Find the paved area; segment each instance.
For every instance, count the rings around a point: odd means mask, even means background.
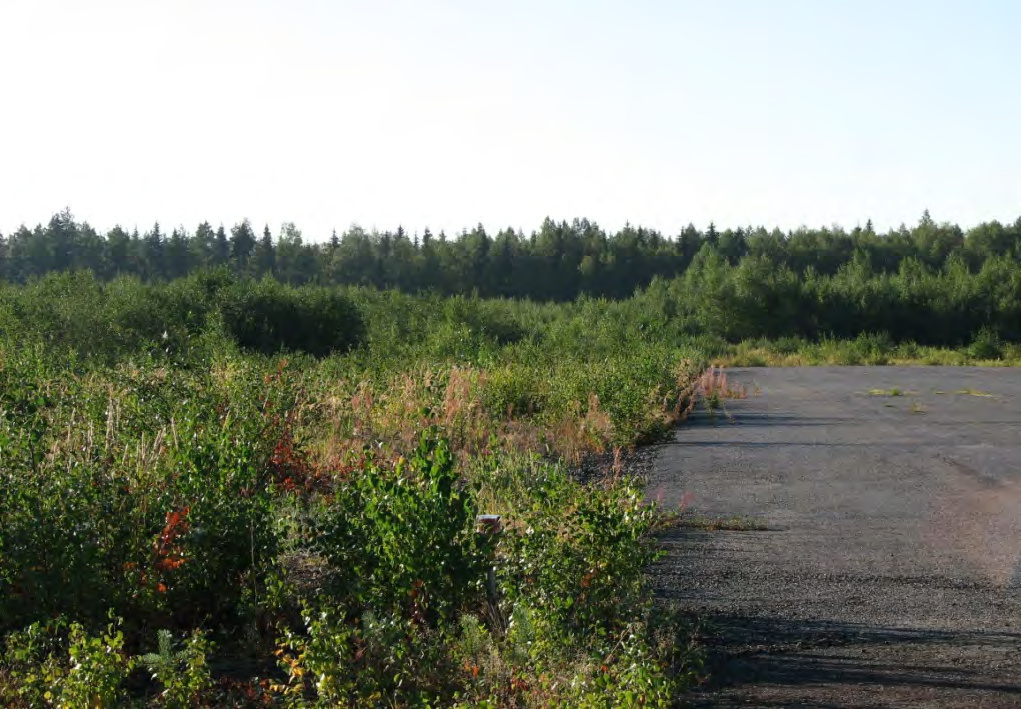
[[[732,370],[728,375],[749,388],[748,399],[727,401],[727,415],[697,415],[657,452],[648,490],[667,507],[685,504],[692,514],[735,519],[733,528],[763,522],[764,530],[703,531],[682,526],[664,535],[669,555],[653,572],[658,594],[699,611],[706,620],[713,673],[709,688],[690,699],[697,706],[875,707],[1021,707],[1021,369],[846,367]]]

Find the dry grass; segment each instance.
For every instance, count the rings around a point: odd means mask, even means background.
[[[722,367],[711,366],[699,377],[696,392],[704,398],[715,397],[719,399],[743,399],[748,397],[747,387],[729,381],[728,376]]]
[[[664,526],[671,528],[691,529],[711,532],[720,531],[768,531],[767,523],[762,518],[749,517],[737,515],[725,517],[698,515],[693,515],[681,513],[671,518],[665,518]]]
[[[916,396],[918,392],[896,388],[886,389],[876,389],[870,389],[865,393],[869,396],[878,397],[893,397]]]
[[[384,383],[336,381],[320,394],[320,415],[329,423],[328,430],[313,434],[313,459],[318,469],[341,469],[353,454],[371,447],[380,450],[407,450],[413,448],[423,428],[440,427],[461,460],[499,450],[556,456],[574,465],[590,454],[602,454],[619,444],[620,433],[595,392],[552,411],[516,411],[513,406],[491,407],[486,405],[490,374],[478,368],[455,366],[446,368],[427,368],[399,374]],[[688,415],[696,399],[708,396],[735,398],[746,396],[745,391],[728,383],[725,373],[714,371],[697,378],[689,362],[678,365],[676,397],[664,397],[661,392],[650,391],[644,416],[652,428],[673,426]]]
[[[996,394],[974,389],[968,388],[964,389],[956,390],[950,393],[954,395],[969,396],[984,398],[999,398]],[[948,392],[942,391],[935,391],[936,394],[945,394]]]

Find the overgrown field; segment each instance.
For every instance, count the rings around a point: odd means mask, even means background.
[[[160,284],[119,277],[106,282],[86,273],[52,273],[23,285],[0,284],[0,702],[11,707],[214,706],[665,706],[698,676],[698,655],[680,615],[651,602],[642,572],[658,553],[651,533],[663,519],[622,464],[621,452],[664,435],[700,397],[710,409],[721,404],[723,381],[703,374],[710,361],[730,365],[934,363],[1017,364],[1021,271],[1008,257],[990,257],[976,270],[950,257],[940,268],[905,259],[896,273],[876,272],[857,260],[824,277],[748,257],[732,264],[711,246],[702,247],[682,277],[655,281],[629,299],[544,303],[237,279],[223,268]],[[578,476],[596,461],[605,474]],[[479,515],[500,515],[498,526],[480,522]]]
[[[698,676],[690,629],[669,609],[652,605],[642,572],[657,554],[651,535],[660,515],[613,453],[661,436],[692,405],[705,359],[700,350],[682,347],[683,333],[640,300],[547,305],[232,281],[222,273],[206,273],[160,286],[122,279],[104,284],[87,275],[55,275],[25,286],[0,287],[0,705],[13,707],[382,706],[664,706]],[[570,473],[574,464],[595,458],[605,461],[606,476],[583,483]],[[501,515],[498,528],[478,523],[482,514]]]

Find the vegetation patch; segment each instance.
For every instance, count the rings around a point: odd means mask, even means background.
[[[870,389],[866,392],[868,396],[883,397],[900,397],[917,395],[917,392],[904,390],[898,388],[884,389],[874,388],[876,389]]]
[[[204,275],[162,286],[124,280],[104,284],[79,274],[52,276],[25,287],[6,286],[0,350],[0,705],[13,707],[615,706],[665,706],[701,676],[701,656],[684,617],[650,600],[644,570],[659,554],[653,533],[662,514],[625,470],[583,484],[570,474],[571,462],[659,439],[704,396],[733,394],[720,372],[702,378],[704,356],[637,328],[641,304],[597,302],[560,306],[354,291],[341,294]],[[314,315],[321,307],[337,318],[325,330]],[[479,528],[479,515],[499,515],[499,525]]]
[[[669,526],[678,528],[702,530],[710,532],[721,531],[766,531],[770,529],[766,521],[762,518],[742,516],[708,516],[682,513],[670,520]]]
[[[952,395],[971,396],[982,398],[997,398],[997,395],[984,391],[968,388],[953,391]]]

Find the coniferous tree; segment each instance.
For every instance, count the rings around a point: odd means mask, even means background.
[[[108,278],[131,273],[134,260],[132,256],[132,244],[131,235],[118,224],[106,234],[106,250],[107,256],[105,274]]]
[[[209,223],[204,221],[197,226],[194,236],[190,241],[190,245],[192,254],[191,259],[193,264],[200,268],[210,268],[216,266],[215,252],[216,250],[216,234]]]
[[[267,275],[273,275],[276,271],[276,250],[273,242],[273,238],[268,225],[265,225],[262,237],[255,248],[254,261],[254,268],[256,276],[261,277]]]
[[[214,237],[212,257],[212,266],[216,267],[225,266],[230,262],[230,243],[228,239],[223,225],[221,224],[218,228]]]
[[[986,291],[999,287],[1001,302],[1014,302],[1010,289],[1018,277],[1010,270],[1021,252],[1021,219],[1007,225],[990,221],[965,232],[955,225],[936,222],[927,211],[916,225],[877,234],[871,221],[848,232],[839,227],[797,229],[787,234],[762,227],[717,230],[713,223],[705,237],[689,224],[672,240],[651,229],[629,225],[611,234],[586,219],[557,222],[549,218],[529,237],[508,228],[491,237],[481,224],[452,240],[425,229],[420,240],[403,229],[368,233],[356,226],[320,245],[306,243],[295,224],[285,225],[276,244],[265,229],[257,242],[247,221],[233,227],[229,241],[223,226],[216,233],[208,223],[200,224],[193,239],[179,227],[167,239],[158,223],[142,237],[116,226],[103,236],[65,210],[33,229],[23,226],[0,241],[0,277],[21,282],[57,270],[89,269],[102,279],[129,273],[148,280],[179,277],[200,268],[230,263],[239,276],[275,274],[287,283],[345,283],[390,288],[554,300],[574,299],[581,293],[625,299],[657,277],[672,278],[694,268],[725,310],[705,307],[714,329],[732,335],[753,332],[755,320],[773,321],[757,309],[764,302],[791,319],[790,332],[807,333],[820,322],[831,323],[835,334],[857,332],[862,327],[913,329],[902,322],[905,294],[914,293],[913,317],[929,317],[926,302],[955,302],[956,296],[936,290],[916,292],[914,283],[933,283],[934,273],[946,278],[930,288],[955,288],[973,298],[971,274],[982,273]],[[946,306],[938,337],[969,331],[965,315]],[[815,301],[841,303],[822,314],[814,313]],[[786,326],[774,322],[762,332],[783,333]],[[708,245],[714,256],[694,263]],[[760,305],[741,301],[755,294]]]
[[[143,272],[142,277],[150,282],[163,278],[166,266],[164,258],[164,239],[158,220],[154,225],[153,229],[146,233],[142,241],[141,259]]]
[[[167,277],[171,279],[183,277],[189,273],[192,267],[191,252],[187,235],[182,227],[178,227],[173,230],[170,238],[166,243],[165,249],[166,255],[166,265],[165,272]]]
[[[718,246],[719,236],[717,229],[714,222],[710,222],[704,238],[705,242],[714,247]]]
[[[241,275],[247,275],[256,242],[255,234],[248,219],[245,219],[231,228],[230,249],[230,259],[232,267],[235,273]]]
[[[315,254],[304,244],[302,234],[293,222],[285,222],[282,226],[276,249],[276,271],[280,280],[293,285],[309,282],[315,278],[314,270]]]
[[[62,271],[69,270],[73,264],[77,233],[77,226],[69,209],[65,209],[50,218],[45,234],[48,245],[48,254],[49,258],[44,270]]]

